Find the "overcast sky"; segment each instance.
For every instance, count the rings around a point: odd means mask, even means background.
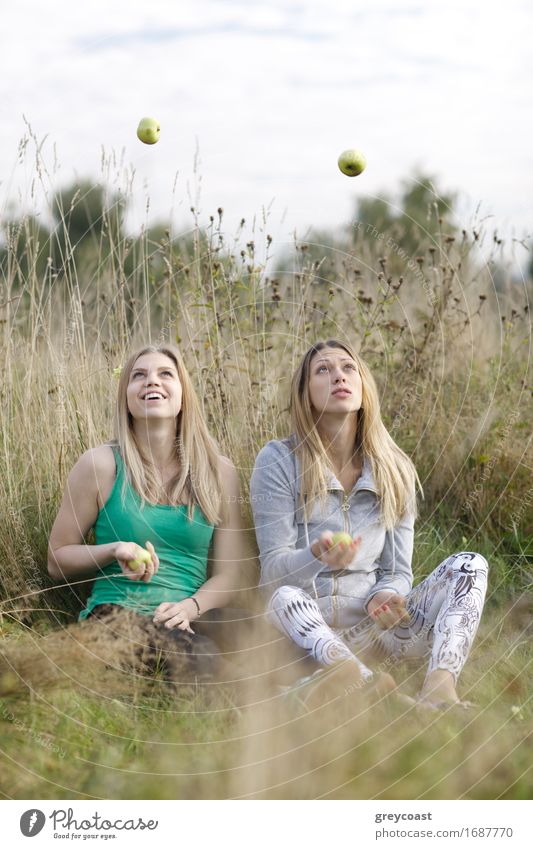
[[[60,169],[51,181],[65,184],[76,175],[101,177],[102,146],[134,169],[132,227],[144,220],[146,191],[151,195],[151,219],[173,217],[179,228],[187,227],[196,144],[200,154],[201,208],[205,216],[224,206],[227,225],[271,207],[268,229],[283,239],[296,227],[301,235],[309,225],[333,228],[351,220],[356,198],[392,192],[418,168],[436,175],[442,188],[462,191],[464,219],[480,203],[481,215],[492,215],[500,230],[520,236],[533,233],[532,48],[533,15],[529,1],[483,2],[479,0],[293,0],[245,0],[149,0],[94,0],[90,2],[19,0],[3,6],[0,42],[3,70],[0,80],[2,209],[19,194],[28,202],[31,194],[31,158],[17,166],[18,144],[25,131],[23,113],[40,139],[48,135],[42,151],[49,172],[54,171],[54,145]],[[337,170],[337,155],[347,147],[358,147],[367,155],[368,168],[359,178],[346,178]],[[140,144],[134,132],[143,115],[154,115],[161,123],[161,141],[152,147]]]

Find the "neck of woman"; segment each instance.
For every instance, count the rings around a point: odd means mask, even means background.
[[[147,462],[153,465],[163,474],[165,470],[169,470],[177,465],[175,421],[135,421],[135,435],[140,452]]]
[[[323,415],[317,422],[316,426],[333,469],[336,473],[340,472],[353,464],[355,452],[355,441],[357,430],[357,413],[342,417]]]

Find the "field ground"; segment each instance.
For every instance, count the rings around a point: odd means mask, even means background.
[[[307,714],[275,686],[260,680],[251,665],[244,673],[248,683],[237,691],[212,685],[186,686],[177,694],[162,680],[105,672],[97,682],[87,679],[82,668],[65,670],[61,686],[37,689],[32,695],[4,696],[0,701],[1,792],[5,798],[102,799],[256,798],[443,799],[531,798],[531,740],[533,717],[528,681],[533,647],[522,615],[513,609],[488,611],[460,683],[460,696],[477,704],[470,712],[455,709],[443,714],[421,714],[389,700],[368,711],[359,695],[341,694],[326,705]],[[422,681],[423,667],[412,661],[390,669],[405,692],[415,695]],[[18,625],[7,628],[7,644],[22,642]]]

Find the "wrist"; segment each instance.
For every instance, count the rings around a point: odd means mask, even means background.
[[[374,594],[371,598],[366,601],[365,606],[366,610],[370,613],[374,608],[380,606],[379,596],[380,594],[379,592]]]
[[[379,607],[379,602],[376,601],[376,595],[369,600],[365,603],[365,608],[368,614],[371,614],[376,607]]]
[[[311,552],[315,559],[320,559],[321,551],[318,541],[314,541],[310,546]]]
[[[191,616],[188,618],[195,619],[199,618],[202,612],[198,599],[194,595],[184,600],[188,603],[188,607],[191,612]]]

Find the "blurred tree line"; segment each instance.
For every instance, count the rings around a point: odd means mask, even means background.
[[[158,222],[137,236],[127,237],[124,224],[128,201],[124,196],[90,180],[82,180],[57,191],[53,196],[50,211],[51,221],[48,227],[41,216],[31,215],[8,218],[0,223],[0,274],[11,281],[11,291],[21,289],[30,278],[51,284],[72,270],[99,273],[104,265],[129,288],[132,301],[146,282],[159,283],[170,274],[186,270],[195,253],[193,235],[170,239],[171,225]],[[355,206],[353,219],[346,227],[333,231],[310,229],[305,240],[306,260],[320,264],[321,276],[328,278],[334,275],[339,256],[344,252],[352,254],[360,250],[365,241],[382,241],[392,259],[389,272],[401,274],[407,260],[414,259],[427,243],[438,245],[440,239],[461,239],[461,232],[455,216],[456,193],[439,191],[430,175],[416,174],[402,184],[397,197],[386,195],[359,199]],[[507,276],[502,265],[492,259],[493,280],[497,290],[504,291]],[[279,259],[275,274],[282,273],[289,263],[289,251]],[[533,257],[527,268],[529,278],[533,278]]]

